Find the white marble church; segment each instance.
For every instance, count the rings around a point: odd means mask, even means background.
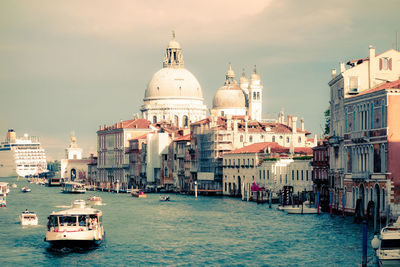
[[[225,84],[216,91],[213,101],[213,106],[211,110],[211,115],[216,116],[237,115],[248,116],[252,120],[262,120],[262,95],[263,87],[261,84],[260,77],[257,73],[256,68],[250,78],[250,83],[244,72],[238,83],[235,79],[235,74],[230,63],[226,75]]]
[[[195,76],[190,72],[184,68],[184,63],[181,46],[175,39],[175,33],[169,43],[164,60],[162,69],[155,73],[149,83],[145,92],[144,103],[141,108],[142,117],[154,123],[164,121],[170,122],[179,127],[187,128],[191,123],[206,118],[207,106],[202,102],[204,101],[201,87]]]

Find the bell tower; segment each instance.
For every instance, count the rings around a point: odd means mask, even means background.
[[[262,118],[262,95],[263,87],[261,84],[260,77],[258,73],[257,72],[256,67],[255,65],[254,70],[254,71],[251,75],[249,87],[248,92],[249,92],[248,96],[249,106],[249,114],[252,120],[261,120]]]

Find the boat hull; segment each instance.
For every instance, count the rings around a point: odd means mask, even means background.
[[[400,259],[379,259],[379,266],[400,266]]]

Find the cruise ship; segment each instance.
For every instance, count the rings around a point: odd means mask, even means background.
[[[0,177],[20,176],[22,177],[37,176],[42,173],[47,171],[47,166],[45,152],[41,146],[38,137],[30,137],[26,134],[20,138],[16,138],[16,133],[13,129],[9,129],[5,141],[0,143]]]

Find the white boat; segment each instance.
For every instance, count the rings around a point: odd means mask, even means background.
[[[36,137],[31,137],[27,134],[17,139],[15,130],[8,130],[6,138],[4,142],[0,142],[0,177],[20,176],[22,177],[37,176],[42,173],[47,171],[47,165],[45,151],[41,146],[39,139]]]
[[[168,196],[162,196],[160,199],[160,201],[170,201],[170,197]]]
[[[26,193],[31,192],[31,189],[29,187],[25,186],[26,187],[21,188],[21,192]]]
[[[387,226],[381,229],[379,238],[375,237],[371,242],[374,249],[376,249],[376,254],[380,266],[400,266],[400,216],[395,223],[387,225]]]
[[[57,212],[52,212],[49,217],[45,241],[56,246],[77,246],[82,247],[86,246],[99,245],[104,239],[105,235],[102,220],[102,211],[100,210],[91,208],[87,206],[84,200],[75,200],[70,209]]]
[[[18,188],[17,184],[13,183],[11,186],[13,189]]]
[[[88,203],[93,206],[98,205],[102,205],[102,201],[101,197],[95,196],[95,195],[88,198]]]
[[[80,183],[74,182],[67,182],[63,184],[62,191],[65,193],[85,193],[86,191],[85,185]]]
[[[0,182],[0,207],[6,207],[6,201],[7,195],[9,192],[8,183],[2,182]]]
[[[148,196],[141,190],[137,189],[133,189],[131,193],[132,197],[142,198],[146,198]]]
[[[27,210],[23,212],[19,215],[19,217],[21,224],[22,225],[26,226],[27,225],[38,225],[38,219],[37,215],[33,212]]]
[[[287,212],[289,214],[317,214],[318,212],[317,208],[313,206],[311,206],[309,201],[305,201],[302,205],[296,206],[298,205],[291,206],[287,206],[282,209]]]

